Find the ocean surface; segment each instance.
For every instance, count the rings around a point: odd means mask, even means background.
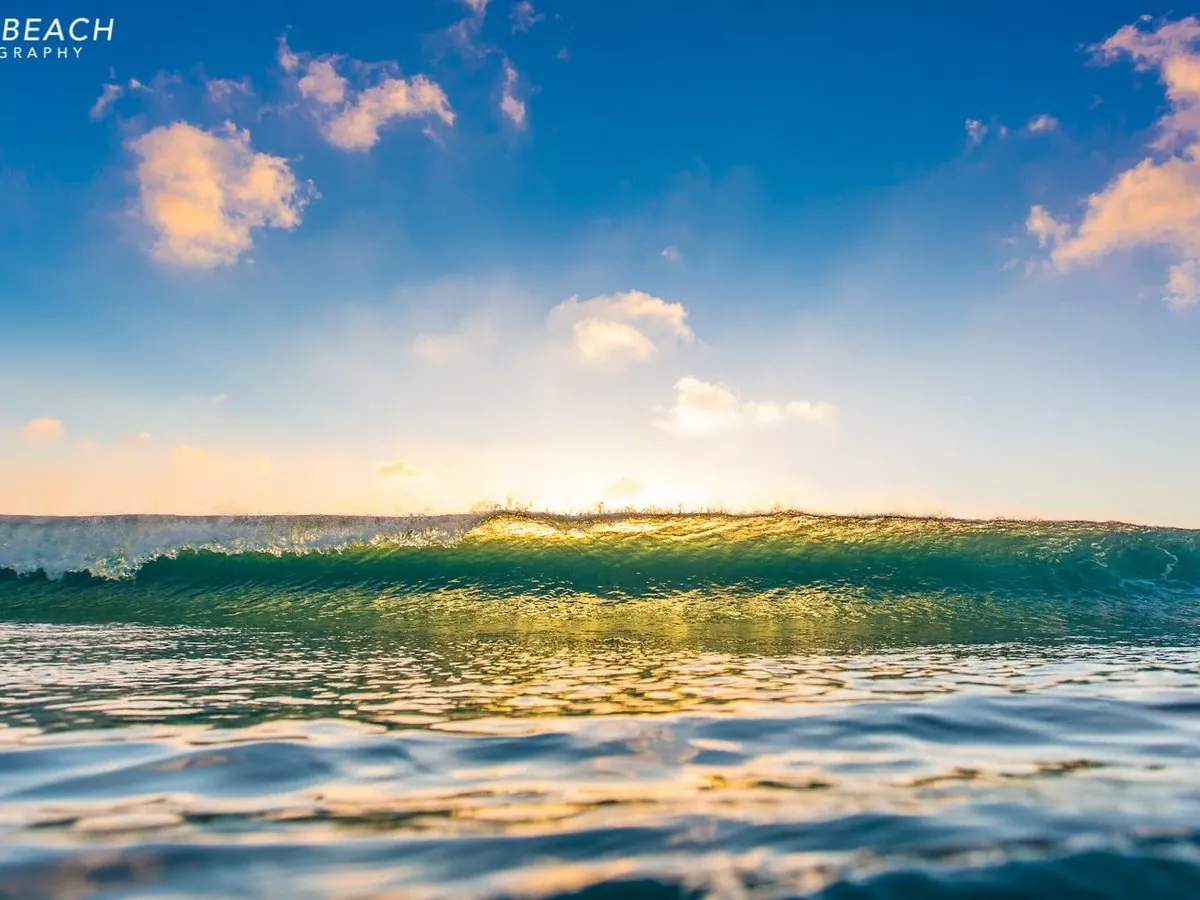
[[[1200,888],[1200,532],[1109,524],[816,517],[795,514],[554,516],[501,514],[420,518],[288,517],[0,518],[0,897],[793,898],[1196,898]]]

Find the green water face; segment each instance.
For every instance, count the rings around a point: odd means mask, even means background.
[[[450,530],[405,532],[395,522],[276,519],[213,521],[147,519],[6,521],[0,557],[0,620],[69,623],[139,622],[166,625],[233,625],[271,630],[357,633],[645,635],[699,644],[735,640],[817,647],[859,647],[962,642],[1187,639],[1200,621],[1200,536],[1196,532],[1085,523],[1021,523],[902,519],[853,519],[773,515],[742,517],[655,516],[584,519],[498,515]]]

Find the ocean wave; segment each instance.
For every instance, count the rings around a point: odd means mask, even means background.
[[[1108,639],[1193,635],[1200,620],[1200,532],[1103,523],[990,522],[892,517],[827,517],[796,514],[563,516],[503,513],[419,518],[291,517],[120,517],[85,519],[0,519],[0,618],[14,621],[253,625],[270,628],[545,630],[653,631],[671,634],[743,633],[823,644],[847,640],[928,643],[1102,636]]]
[[[923,572],[994,568],[996,576],[1039,575],[1126,586],[1131,581],[1200,589],[1200,531],[1110,523],[995,521],[926,518],[826,516],[780,513],[740,515],[680,514],[578,516],[522,513],[494,513],[403,517],[307,516],[157,516],[33,517],[0,516],[0,568],[21,575],[40,573],[53,579],[73,572],[105,579],[132,579],[148,564],[189,554],[289,558],[317,554],[383,560],[396,551],[456,546],[544,557],[565,552],[592,555],[618,552],[641,563],[687,557],[699,574],[705,559],[720,560],[723,571],[735,558],[763,571],[782,568],[796,575],[843,575],[838,564],[852,564],[857,577],[867,580],[884,570],[897,573],[908,563]]]
[[[123,515],[86,517],[46,517],[0,516],[0,568],[20,575],[40,572],[53,579],[68,573],[84,573],[106,579],[132,578],[143,565],[161,558],[173,558],[182,553],[208,552],[226,555],[257,554],[276,556],[326,553],[385,546],[420,546],[452,542],[480,521],[480,515],[413,516],[407,517],[310,516],[177,516]]]

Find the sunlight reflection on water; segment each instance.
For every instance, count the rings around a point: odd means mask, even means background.
[[[1190,647],[996,645],[816,653],[611,636],[593,640],[511,635],[457,639],[425,634],[385,641],[201,629],[122,626],[0,626],[0,895],[88,896],[99,891],[233,895],[346,896],[548,896],[610,885],[616,896],[791,896],[866,877],[880,891],[902,872],[942,872],[948,878],[1021,879],[1022,864],[1073,872],[1088,853],[1100,853],[1101,890],[1115,889],[1132,860],[1191,885],[1200,809],[1200,651]]]

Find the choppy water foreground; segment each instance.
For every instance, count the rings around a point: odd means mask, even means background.
[[[889,898],[1200,897],[1200,607],[1196,533],[1112,526],[833,520],[777,516],[754,519],[463,520],[457,532],[398,532],[394,522],[338,520],[336,541],[324,520],[168,520],[145,520],[0,521],[0,681],[0,896],[573,897]]]

